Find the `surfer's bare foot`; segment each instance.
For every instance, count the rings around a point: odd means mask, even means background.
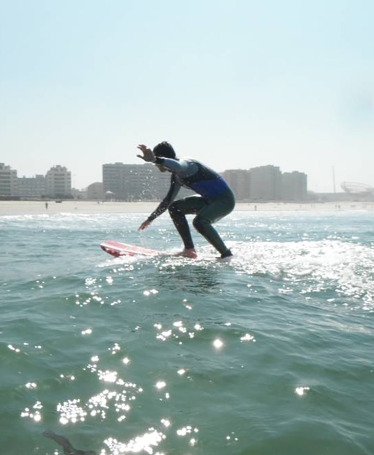
[[[185,249],[182,251],[176,254],[176,256],[180,256],[189,258],[193,259],[197,258],[197,254],[194,248],[190,249]]]

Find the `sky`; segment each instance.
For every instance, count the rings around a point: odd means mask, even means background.
[[[220,172],[229,169],[246,169],[267,165],[278,166],[282,172],[300,171],[308,174],[308,190],[319,192],[341,191],[342,181],[360,182],[374,186],[374,1],[368,0],[201,0],[0,0],[0,161],[17,170],[19,177],[46,173],[50,167],[59,164],[71,170],[73,187],[81,189],[96,181],[102,181],[102,164],[118,162],[141,164],[136,148],[139,143],[151,147],[164,140],[170,142],[180,157],[187,156],[198,159]]]

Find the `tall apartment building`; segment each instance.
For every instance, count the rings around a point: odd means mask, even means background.
[[[253,168],[250,169],[250,196],[252,200],[276,201],[281,199],[281,172],[279,167],[270,165],[266,166],[262,166]]]
[[[282,174],[279,168],[271,165],[252,168],[248,170],[227,170],[222,174],[232,188],[237,200],[240,201],[276,201],[281,199],[282,179]]]
[[[296,171],[291,172],[287,172],[282,174],[282,200],[287,201],[302,201],[307,199],[307,174]]]
[[[67,168],[60,165],[56,165],[48,170],[46,177],[46,188],[47,196],[51,198],[69,198],[72,196],[71,179],[71,172],[67,170]]]
[[[166,193],[169,187],[170,181],[170,173],[161,173],[154,165],[148,164],[126,164],[117,162],[117,163],[103,165],[103,186],[104,194],[113,199],[126,201],[149,200],[157,200],[163,197]]]
[[[18,184],[17,171],[12,169],[10,166],[3,164],[5,163],[0,163],[0,197],[5,198],[11,198],[18,197]]]
[[[226,170],[221,174],[230,186],[234,193],[237,201],[250,201],[250,170],[244,170],[238,169],[236,170]]]

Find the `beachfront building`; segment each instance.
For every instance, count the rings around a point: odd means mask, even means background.
[[[53,198],[63,199],[72,197],[71,176],[71,172],[67,170],[67,168],[60,165],[56,165],[48,170],[46,177],[46,196]]]
[[[99,201],[103,201],[104,199],[103,183],[101,182],[97,182],[90,184],[87,188],[84,195],[85,199]]]
[[[241,201],[250,201],[250,170],[235,169],[237,170],[226,170],[221,174],[230,186],[235,194],[236,200]]]
[[[170,181],[170,173],[161,173],[154,165],[148,164],[126,164],[118,162],[111,164],[104,164],[102,169],[103,171],[103,190],[107,199],[114,200],[130,201],[153,200],[157,200],[164,196],[168,189]]]
[[[257,201],[305,201],[307,198],[307,174],[297,171],[282,173],[278,167],[270,166],[262,166],[246,170],[236,169],[238,170],[225,170],[222,175],[232,188],[237,200],[242,202]]]
[[[304,173],[296,171],[288,172],[282,173],[282,201],[303,201],[307,199],[307,175]]]
[[[278,166],[268,165],[252,168],[250,170],[250,198],[254,201],[277,201],[281,199],[281,172]]]
[[[242,202],[257,201],[303,201],[307,200],[307,174],[296,171],[282,173],[278,167],[270,165],[252,168],[248,170],[237,169],[224,171],[222,175],[233,190],[237,200]]]
[[[9,198],[14,198],[18,197],[18,184],[17,171],[13,169],[9,166],[4,164],[5,163],[0,163],[0,197],[4,199]]]
[[[46,177],[43,175],[37,175],[34,177],[26,177],[18,178],[18,191],[20,199],[39,199],[43,198],[46,194]]]

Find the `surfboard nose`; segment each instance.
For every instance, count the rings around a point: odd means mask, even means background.
[[[113,256],[118,257],[121,255],[119,251],[111,248],[104,244],[99,245],[101,246],[102,250]]]

